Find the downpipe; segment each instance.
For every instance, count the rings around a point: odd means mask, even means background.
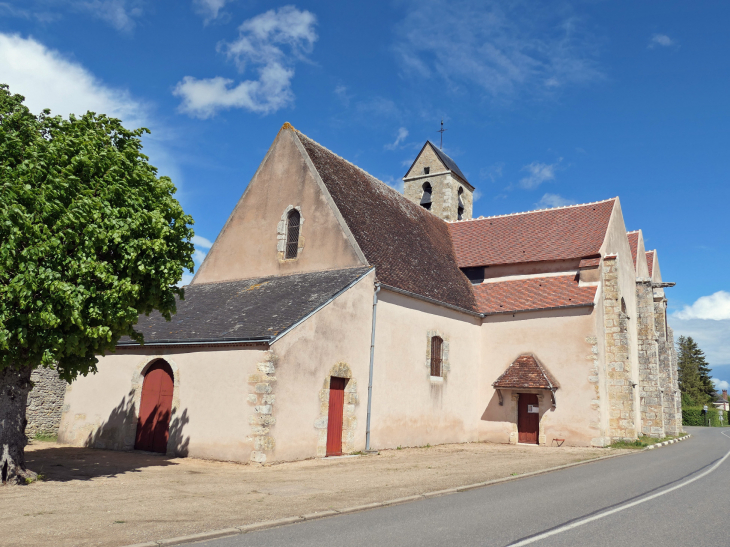
[[[370,437],[371,429],[371,416],[372,394],[374,358],[377,306],[378,300],[378,294],[381,288],[380,283],[376,282],[373,300],[372,325],[370,353],[369,374],[367,410],[366,429],[366,446],[365,451],[370,453],[371,449]]]

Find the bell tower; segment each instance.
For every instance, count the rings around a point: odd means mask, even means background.
[[[404,177],[404,194],[406,198],[428,210],[445,221],[467,220],[472,218],[473,195],[474,189],[452,159],[430,141],[427,141]]]

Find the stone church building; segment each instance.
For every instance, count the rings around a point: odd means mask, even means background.
[[[666,298],[656,251],[646,251],[641,230],[627,233],[618,197],[581,205],[489,217],[472,218],[474,188],[453,160],[428,141],[404,177],[404,196],[285,123],[190,284],[170,323],[156,315],[140,317],[138,328],[144,335],[144,346],[123,338],[114,353],[100,358],[97,375],[77,379],[66,391],[59,433],[61,442],[121,450],[140,449],[232,461],[275,462],[403,446],[481,441],[549,445],[604,446],[617,439],[676,434],[682,427],[673,337],[666,321]]]

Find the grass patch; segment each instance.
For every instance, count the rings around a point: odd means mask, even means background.
[[[56,442],[58,436],[50,433],[40,432],[36,432],[34,436],[33,435],[33,440],[45,442]]]
[[[631,441],[621,440],[623,441],[617,441],[608,446],[611,448],[622,449],[642,449],[654,444],[656,444],[677,438],[680,438],[686,435],[686,433],[676,436],[669,436],[661,438],[656,438],[645,436],[640,436],[637,440]]]

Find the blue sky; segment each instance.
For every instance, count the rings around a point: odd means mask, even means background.
[[[129,126],[144,125],[153,131],[145,146],[152,163],[176,182],[183,207],[195,218],[198,263],[214,239],[284,120],[394,187],[426,139],[437,139],[441,118],[446,124],[444,147],[479,191],[474,216],[499,214],[620,196],[628,230],[643,229],[648,249],[658,248],[664,279],[678,284],[670,290],[670,323],[677,332],[693,335],[707,354],[718,379],[730,382],[730,302],[727,205],[730,201],[729,107],[730,71],[730,2],[643,1],[528,2],[411,0],[360,3],[307,1],[294,4],[241,0],[1,0],[0,5],[0,79],[25,96],[32,110],[48,107],[60,115],[92,109],[121,117]]]

